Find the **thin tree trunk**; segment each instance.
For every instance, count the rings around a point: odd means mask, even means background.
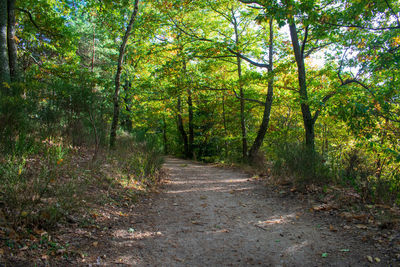
[[[10,81],[10,73],[9,64],[7,38],[8,11],[7,6],[7,0],[0,0],[0,88],[2,88],[4,92],[8,92],[7,88],[8,87],[3,84],[5,83],[9,83]]]
[[[187,99],[188,104],[189,122],[188,121],[189,131],[189,142],[188,153],[190,158],[193,158],[194,156],[193,146],[194,140],[194,134],[193,115],[193,110],[192,93],[190,89],[187,90],[188,94],[188,101]]]
[[[308,102],[307,86],[306,81],[306,73],[304,61],[304,56],[300,48],[296,27],[296,26],[293,22],[289,22],[289,26],[293,49],[296,61],[298,68],[298,80],[300,89],[299,90],[301,104],[301,108],[303,120],[305,131],[305,144],[309,149],[314,150],[315,137],[314,128],[315,122],[312,116]]]
[[[185,157],[188,157],[188,151],[189,153],[188,146],[188,138],[185,130],[183,124],[182,113],[181,102],[181,98],[179,95],[178,100],[177,106],[178,116],[177,114],[178,119],[177,124],[178,122],[178,131],[180,132],[181,136],[184,146],[184,153]]]
[[[250,161],[254,161],[255,158],[259,150],[262,145],[266,132],[267,132],[269,123],[271,110],[273,99],[273,89],[274,77],[272,73],[273,71],[273,37],[274,39],[273,30],[273,21],[271,18],[269,25],[270,34],[269,37],[269,63],[268,74],[270,75],[268,83],[268,90],[264,107],[264,111],[262,121],[259,130],[251,148],[249,152],[249,157]]]
[[[222,100],[223,123],[225,137],[224,139],[225,157],[226,159],[228,155],[228,146],[227,141],[226,139],[228,134],[227,131],[226,117],[225,106],[225,91],[223,91]]]
[[[242,140],[242,158],[243,160],[247,160],[247,152],[248,148],[247,143],[247,136],[245,118],[245,104],[243,86],[241,78],[242,78],[241,58],[240,58],[238,54],[236,57],[237,61],[237,70],[239,82],[240,105],[240,120],[241,124]],[[235,34],[235,43],[238,47],[240,42],[239,37],[238,24],[234,13],[232,9],[232,16],[233,20],[232,20],[234,28]]]
[[[163,120],[163,136],[164,150],[164,154],[166,155],[168,154],[168,150],[167,133],[167,126],[165,118],[165,116],[164,114],[162,118]]]
[[[92,73],[94,71],[95,57],[95,47],[96,49],[95,44],[95,25],[93,22],[93,29],[92,44],[92,54],[91,65],[91,69]]]
[[[10,77],[12,82],[16,81],[18,76],[17,55],[17,47],[15,37],[16,39],[15,32],[16,34],[15,6],[15,0],[8,0],[8,7],[7,5],[8,13],[7,38],[8,48],[9,63]]]
[[[120,81],[122,70],[123,60],[126,48],[127,43],[132,29],[133,24],[135,21],[138,10],[138,6],[139,0],[135,0],[134,4],[134,8],[121,45],[120,48],[118,62],[117,70],[115,78],[115,90],[113,99],[114,105],[113,119],[112,122],[110,134],[110,148],[113,148],[115,145],[116,135],[116,131],[118,126],[119,114],[119,97],[120,85]]]

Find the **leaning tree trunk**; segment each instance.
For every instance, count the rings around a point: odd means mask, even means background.
[[[259,150],[262,145],[266,132],[267,132],[269,123],[271,110],[273,99],[273,84],[274,80],[273,71],[273,37],[274,39],[273,30],[273,21],[274,20],[270,19],[269,28],[270,32],[269,41],[269,64],[268,71],[269,77],[268,86],[268,90],[264,107],[264,111],[262,121],[259,130],[252,146],[249,152],[249,158],[250,162],[254,162],[256,156]]]
[[[139,0],[135,0],[134,4],[134,8],[121,45],[120,48],[118,61],[117,72],[115,78],[115,90],[113,100],[114,104],[114,108],[112,124],[110,134],[110,148],[113,148],[115,146],[116,132],[118,126],[119,114],[119,97],[120,85],[120,81],[122,70],[123,60],[126,48],[127,43],[132,29],[133,23],[135,22],[136,16],[138,12],[138,6]]]
[[[303,120],[305,131],[305,143],[308,149],[314,150],[315,137],[314,130],[315,121],[311,113],[309,104],[307,103],[308,99],[306,79],[306,74],[304,60],[304,56],[302,51],[300,47],[295,23],[290,21],[289,26],[293,49],[296,61],[298,68],[298,80],[300,89],[299,90],[301,104],[301,108]]]
[[[7,85],[6,87],[4,83],[9,83],[10,81],[9,59],[8,56],[7,34],[8,14],[7,4],[7,0],[0,0],[0,88],[2,88],[2,91],[5,92],[7,91]]]
[[[18,76],[17,59],[17,50],[16,39],[15,32],[16,34],[15,6],[15,0],[8,0],[8,7],[7,5],[8,15],[7,36],[8,50],[9,62],[9,66],[11,81],[14,82],[16,81]]]

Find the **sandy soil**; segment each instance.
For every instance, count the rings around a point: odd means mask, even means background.
[[[130,214],[126,224],[116,224],[109,232],[110,236],[107,242],[103,242],[90,254],[97,254],[97,261],[90,264],[111,265],[122,264],[142,266],[329,266],[386,266],[393,265],[393,261],[381,250],[377,249],[372,240],[368,240],[362,230],[357,231],[347,226],[341,219],[334,216],[315,214],[309,210],[310,205],[308,201],[274,192],[242,172],[168,157],[164,165],[170,177],[163,186],[162,192],[151,196],[133,209],[135,214]],[[372,256],[373,263],[369,262],[367,256]],[[380,262],[375,261],[376,256]]]

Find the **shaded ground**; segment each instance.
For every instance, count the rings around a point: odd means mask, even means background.
[[[165,185],[162,193],[141,204],[139,215],[133,217],[132,225],[128,228],[115,230],[113,239],[104,245],[104,254],[111,253],[103,259],[98,257],[98,263],[121,263],[145,266],[246,266],[250,265],[271,266],[365,266],[370,264],[376,266],[395,265],[390,258],[384,255],[384,251],[379,251],[366,235],[347,226],[334,216],[320,218],[309,211],[310,204],[306,200],[302,201],[272,192],[260,183],[249,178],[247,174],[236,171],[172,158],[168,158],[165,165],[170,179]],[[374,263],[368,261],[367,256],[372,256]],[[378,258],[379,263],[373,259]],[[333,232],[332,223],[335,228]]]
[[[169,175],[162,187],[160,193],[151,194],[134,205],[116,205],[112,203],[106,203],[102,206],[102,211],[94,214],[92,223],[88,225],[77,224],[58,233],[52,240],[62,240],[68,243],[69,257],[53,255],[47,256],[31,265],[72,266],[112,266],[125,265],[148,266],[336,266],[399,266],[397,255],[393,251],[393,244],[399,244],[399,234],[393,230],[382,230],[377,227],[361,224],[351,224],[337,215],[335,211],[320,212],[310,208],[315,207],[315,202],[289,191],[283,192],[264,185],[262,181],[250,178],[245,172],[171,158],[167,159],[164,167]],[[25,261],[20,266],[30,265]],[[15,261],[12,266],[19,265]]]

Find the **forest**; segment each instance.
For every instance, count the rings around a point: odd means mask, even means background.
[[[301,191],[313,183],[327,190],[333,187],[351,188],[364,203],[397,206],[400,202],[400,2],[392,0],[155,0],[0,0],[0,225],[9,231],[29,231],[54,228],[62,220],[75,220],[72,215],[82,207],[81,191],[100,183],[111,190],[121,190],[131,197],[158,182],[164,155],[196,161],[226,165],[248,166],[268,176],[289,177],[292,184]],[[115,192],[114,201],[119,202],[121,197]],[[108,167],[116,173],[107,173]]]

